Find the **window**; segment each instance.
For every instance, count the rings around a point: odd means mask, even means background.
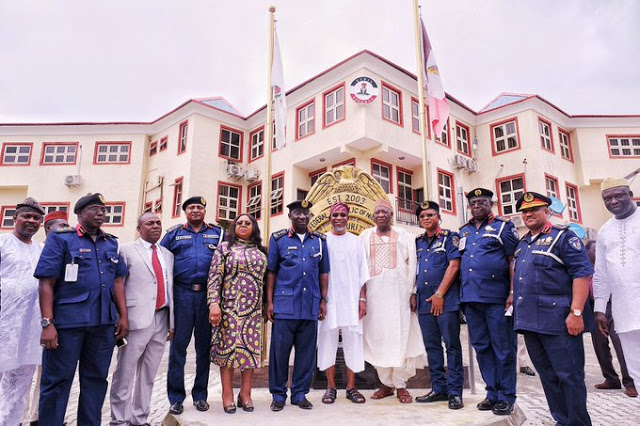
[[[402,126],[402,99],[400,91],[392,88],[384,83],[382,85],[382,117],[387,120]]]
[[[1,224],[0,228],[5,229],[12,229],[14,226],[14,222],[13,217],[16,213],[16,206],[2,206],[1,211]]]
[[[398,203],[398,207],[403,210],[412,211],[413,209],[413,199],[412,176],[412,172],[405,170],[397,169]]]
[[[561,157],[573,162],[571,147],[570,142],[570,137],[568,133],[561,130],[559,130],[559,142]]]
[[[67,203],[41,203],[42,206],[45,211],[45,215],[51,213],[55,211],[59,211],[68,212],[69,208],[69,204]]]
[[[574,222],[581,222],[581,215],[579,201],[578,187],[569,183],[566,183],[567,204],[569,215],[570,220]]]
[[[454,179],[453,174],[446,172],[442,170],[438,170],[437,176],[438,180],[438,194],[439,198],[438,200],[440,208],[443,211],[453,213],[455,212],[454,195]]]
[[[177,178],[174,182],[173,202],[172,217],[179,217],[180,215],[182,201],[183,195],[183,177]]]
[[[412,97],[411,103],[411,107],[412,127],[412,131],[416,133],[420,134],[420,127],[419,106],[419,102],[413,98]]]
[[[2,150],[2,165],[30,165],[32,145],[31,143],[4,143]]]
[[[498,180],[497,184],[498,188],[498,199],[502,210],[502,214],[507,215],[516,214],[516,202],[524,193],[524,177],[522,176],[510,177]]]
[[[345,104],[344,100],[345,92],[344,83],[338,87],[331,90],[323,94],[323,108],[324,112],[323,117],[323,126],[326,127],[336,123],[345,119]]]
[[[391,186],[391,165],[384,163],[378,162],[374,162],[373,159],[371,165],[372,173],[371,171],[372,176],[382,187],[385,192],[389,195]]]
[[[158,141],[154,141],[150,143],[149,154],[149,156],[152,156],[158,153]]]
[[[461,123],[456,123],[456,141],[457,151],[462,154],[469,156],[471,156],[471,152],[469,140],[469,128]]]
[[[239,205],[241,193],[241,187],[226,183],[218,183],[218,211],[217,220],[225,220],[232,221],[238,216],[240,209]]]
[[[491,132],[493,143],[494,154],[497,154],[520,148],[519,145],[517,131],[517,121],[516,119],[496,124],[491,126]]]
[[[553,197],[558,199],[560,198],[558,192],[558,181],[556,178],[549,175],[545,175],[545,177],[546,195],[549,197]]]
[[[271,192],[270,196],[271,206],[271,215],[279,214],[283,212],[283,203],[284,173],[282,172],[272,178],[271,183]]]
[[[349,159],[332,165],[332,169],[334,169],[338,167],[348,165],[355,166],[356,164],[355,158],[351,158]]]
[[[187,143],[188,127],[188,121],[184,121],[186,122],[182,122],[179,126],[178,143],[178,155],[183,153],[186,152]]]
[[[416,204],[419,204],[423,202],[424,200],[424,188],[419,188],[415,190],[415,200]]]
[[[44,143],[43,145],[41,165],[72,165],[76,164],[78,147],[78,143]]]
[[[250,137],[251,144],[250,153],[250,162],[258,158],[263,156],[264,150],[264,128],[251,132]]]
[[[219,154],[221,157],[233,160],[241,161],[242,137],[242,133],[233,129],[221,126],[220,137],[220,149]]]
[[[153,204],[152,201],[148,201],[144,203],[143,213],[152,212],[152,208]]]
[[[313,186],[320,176],[321,176],[325,173],[327,169],[325,168],[324,168],[309,173],[310,181],[310,186]]]
[[[545,150],[552,152],[554,152],[554,150],[551,129],[551,123],[541,119],[539,119],[539,131],[540,135],[541,147]]]
[[[162,199],[159,199],[155,201],[155,204],[154,209],[155,213],[162,213],[163,201]]]
[[[296,135],[296,139],[300,139],[311,134],[315,133],[315,103],[316,102],[312,101],[297,109],[296,114],[297,125],[296,127],[297,131]]]
[[[122,226],[124,223],[124,219],[125,203],[107,203],[105,206],[105,216],[104,225],[118,226]]]
[[[305,200],[309,192],[305,190],[298,188],[296,191],[296,200]]]
[[[275,118],[273,119],[272,136],[272,142],[271,147],[272,145],[272,151],[276,151],[277,149],[276,130]],[[285,129],[285,135],[286,133],[286,127]]]
[[[131,142],[96,142],[95,154],[94,159],[94,164],[128,164],[130,161],[130,156]]]
[[[436,142],[440,143],[448,147],[449,147],[449,121],[448,119],[444,126],[441,135],[438,137],[436,137]]]
[[[640,157],[640,135],[634,135],[632,136],[609,136],[607,137],[609,148],[610,156],[619,158],[630,157]]]
[[[252,215],[257,219],[261,219],[261,209],[262,187],[262,182],[258,182],[248,187],[248,191],[247,212]]]
[[[161,139],[159,145],[159,151],[161,152],[167,149],[168,145],[168,137],[166,136],[162,138]]]

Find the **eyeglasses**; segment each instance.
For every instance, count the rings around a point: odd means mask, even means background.
[[[478,206],[489,205],[491,201],[487,200],[472,200],[474,201],[469,201],[469,206]]]
[[[340,217],[347,217],[347,213],[342,213],[342,212],[340,213],[332,213],[332,215],[331,216],[335,218]]]

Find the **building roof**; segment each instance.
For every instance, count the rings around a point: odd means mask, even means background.
[[[221,97],[212,97],[208,98],[193,99],[195,100],[193,101],[203,104],[228,112],[235,115],[242,116],[241,112],[232,105],[225,99]]]
[[[482,113],[499,108],[505,106],[523,101],[531,98],[536,97],[536,95],[530,94],[503,93],[501,93],[478,111],[478,113]]]

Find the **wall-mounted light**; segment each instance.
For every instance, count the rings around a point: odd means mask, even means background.
[[[326,161],[325,158],[319,158],[319,162],[325,162]]]
[[[399,160],[405,160],[405,156],[401,156],[400,155]]]

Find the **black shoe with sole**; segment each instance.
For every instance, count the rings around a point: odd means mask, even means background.
[[[271,411],[276,412],[282,411],[285,405],[285,403],[281,401],[272,401],[271,405],[270,406]]]
[[[179,415],[183,413],[184,409],[183,404],[180,402],[176,402],[170,405],[169,413],[175,415]]]
[[[485,398],[484,400],[477,404],[478,411],[479,410],[484,411],[488,411],[493,409],[497,402],[488,398]]]
[[[461,396],[455,395],[450,395],[448,398],[448,408],[454,410],[460,409],[464,407],[463,401]]]
[[[303,399],[297,402],[292,402],[292,405],[296,405],[300,408],[302,409],[309,410],[313,408],[313,404],[305,398],[303,398]]]
[[[507,402],[503,401],[499,401],[493,406],[492,410],[493,414],[498,415],[509,415],[513,412],[514,406],[514,404],[512,403]]]
[[[437,393],[432,390],[428,394],[421,396],[416,397],[415,400],[418,403],[428,403],[440,401],[446,401],[450,398],[445,394],[441,393]]]
[[[198,401],[194,401],[194,405],[198,411],[204,412],[209,410],[209,404],[204,400],[196,400]]]

